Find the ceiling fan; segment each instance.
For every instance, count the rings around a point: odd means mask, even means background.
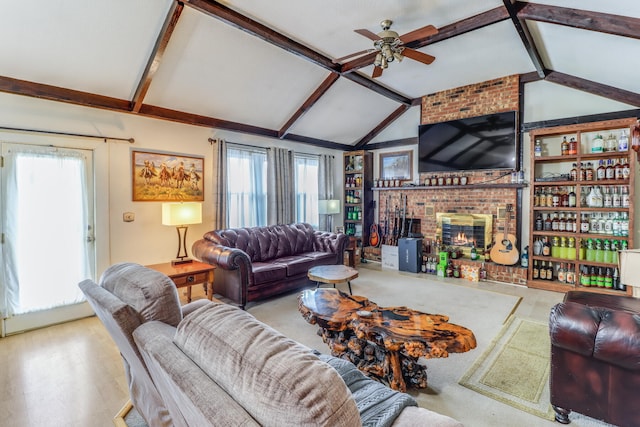
[[[397,32],[390,30],[393,21],[388,19],[380,22],[383,31],[376,34],[366,29],[358,29],[353,31],[374,41],[374,49],[359,52],[337,59],[336,62],[349,58],[372,52],[377,52],[374,62],[374,69],[372,74],[372,78],[379,77],[390,62],[396,61],[400,62],[405,56],[419,62],[426,64],[431,64],[435,59],[435,57],[404,46],[407,43],[436,34],[439,31],[432,25],[428,25],[400,36]]]

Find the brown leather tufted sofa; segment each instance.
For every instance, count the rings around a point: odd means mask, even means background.
[[[552,308],[549,321],[551,344],[550,399],[556,413],[556,421],[568,425],[570,412],[574,411],[622,427],[640,426],[640,406],[636,403],[640,394],[640,300],[622,295],[598,294],[590,292],[570,291],[565,296],[564,302],[557,304]]]
[[[203,262],[216,266],[214,284],[214,292],[228,299],[243,308],[248,302],[255,301],[310,285],[307,273],[312,266],[342,264],[348,238],[345,234],[315,231],[310,224],[302,223],[294,224],[220,230],[210,231],[192,245],[192,254]]]

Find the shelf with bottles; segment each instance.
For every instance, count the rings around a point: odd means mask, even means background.
[[[566,286],[571,287],[575,286],[577,280],[575,264],[561,260],[540,259],[536,258],[532,261],[531,280],[536,281],[542,281],[546,283],[551,283],[555,285]]]
[[[361,173],[352,173],[351,175],[347,175],[345,172],[345,189],[349,190],[352,189],[362,189],[364,180],[363,179],[363,174]]]
[[[551,233],[561,235],[584,237],[597,237],[602,236],[607,238],[611,238],[615,237],[627,240],[629,233],[630,226],[629,213],[625,210],[609,208],[592,208],[588,211],[583,210],[577,211],[563,211],[559,212],[555,211],[540,212],[541,207],[533,209],[534,215],[534,225],[532,231],[533,235],[543,235]]]
[[[616,153],[628,153],[630,149],[630,128],[636,119],[618,119],[609,121],[579,124],[532,131],[532,156],[538,160],[556,160],[562,158],[587,156],[609,155]]]

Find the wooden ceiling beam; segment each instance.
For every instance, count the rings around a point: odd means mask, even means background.
[[[640,39],[640,19],[624,16],[547,5],[517,1],[515,6],[519,9],[518,14],[519,19],[527,19],[594,31],[620,36]]]
[[[504,5],[521,40],[534,66],[539,77],[544,78],[546,74],[546,71],[543,62],[537,49],[534,41],[524,20],[519,18],[517,14],[517,9],[510,0],[503,0]]]
[[[588,80],[555,71],[550,71],[544,80],[579,90],[627,104],[640,108],[640,94],[636,93]]]
[[[371,131],[361,139],[355,144],[355,149],[361,149],[381,132],[408,110],[410,107],[407,105],[401,105]]]
[[[418,49],[428,45],[470,32],[504,20],[509,19],[509,13],[502,7],[498,7],[488,11],[439,28],[437,34],[407,43],[406,46],[413,49]],[[375,58],[375,52],[347,62],[342,65],[341,70],[343,74],[352,72],[372,64]]]
[[[135,113],[139,111],[150,86],[162,60],[164,53],[184,7],[183,3],[173,2],[168,12],[151,54],[148,60],[142,76],[138,84],[132,100],[132,109]]]
[[[127,100],[115,98],[49,85],[11,78],[12,77],[0,76],[0,92],[27,96],[42,99],[84,106],[116,111],[129,111],[131,106],[131,102]]]
[[[253,36],[257,37],[265,41],[324,68],[335,72],[339,72],[339,65],[334,63],[330,59],[311,49],[262,24],[227,7],[213,0],[186,0],[184,3],[201,12],[226,23]]]
[[[302,105],[291,117],[279,131],[278,134],[281,139],[286,135],[295,122],[299,119],[320,99],[339,78],[339,74],[331,73],[329,75]]]

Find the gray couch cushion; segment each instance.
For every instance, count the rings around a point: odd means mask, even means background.
[[[361,425],[357,406],[344,382],[336,371],[321,361],[306,348],[284,336],[247,313],[229,305],[212,304],[195,312],[183,320],[178,327],[174,342],[217,383],[224,389],[263,426],[311,426],[352,427]]]
[[[157,320],[175,327],[182,319],[182,313],[177,289],[171,280],[165,275],[157,271],[132,263],[120,263],[113,265],[106,269],[100,280],[100,285],[116,296],[121,300],[135,309],[146,321]]]
[[[185,420],[183,426],[203,427],[207,426],[226,427],[255,426],[259,425],[245,410],[212,380],[204,372],[172,342],[176,329],[165,324],[151,321],[141,325],[133,334],[136,342],[139,347],[151,375],[173,419]]]

